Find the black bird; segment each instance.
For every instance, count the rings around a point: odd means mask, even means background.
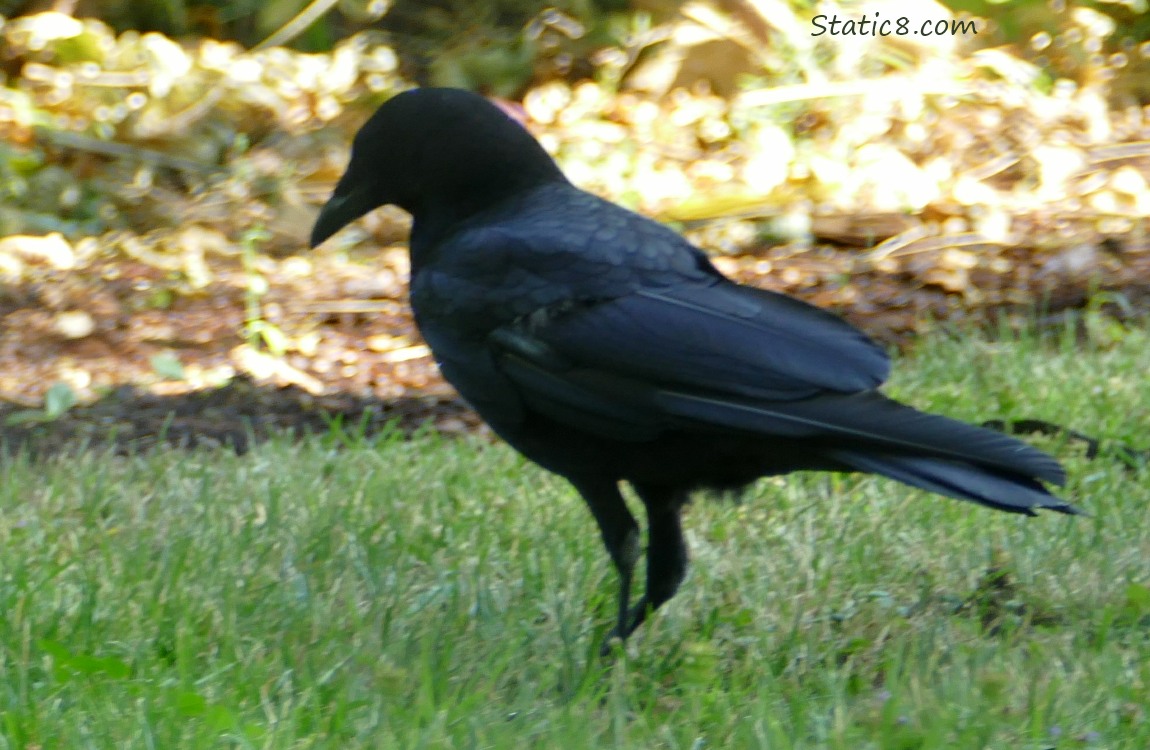
[[[310,239],[314,247],[356,218],[383,204],[396,204],[412,214],[410,299],[418,326],[446,378],[502,438],[532,461],[566,478],[586,500],[622,582],[614,635],[624,639],[676,592],[688,565],[679,512],[696,488],[736,489],[764,476],[807,470],[872,472],[941,494],[1028,516],[1039,508],[1074,514],[1078,510],[1050,493],[1041,482],[1063,485],[1066,475],[1057,460],[1013,438],[898,404],[876,390],[889,374],[886,352],[842,319],[791,297],[734,283],[723,276],[699,250],[668,228],[574,187],[528,131],[482,97],[462,90],[424,88],[401,93],[382,105],[355,136],[349,166],[319,216]],[[619,491],[625,479],[644,503],[648,520],[647,581],[644,595],[630,607],[631,578],[641,552],[639,527]]]

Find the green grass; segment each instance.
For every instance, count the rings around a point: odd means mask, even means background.
[[[1065,458],[1072,477],[1066,493],[1093,515],[1024,519],[915,491],[887,480],[823,474],[762,481],[738,503],[699,500],[686,514],[694,565],[680,595],[635,636],[625,653],[603,661],[595,654],[611,617],[616,582],[589,515],[571,489],[499,445],[426,436],[342,447],[334,436],[302,445],[274,441],[241,458],[223,452],[161,453],[128,459],[92,454],[38,465],[19,459],[4,466],[0,487],[0,748],[706,748],[1150,748],[1150,521],[1150,471],[1105,459],[1090,462],[1055,438],[1041,444]],[[1150,334],[1093,321],[1086,344],[1064,335],[1003,341],[935,336],[898,364],[890,392],[917,405],[968,419],[1034,416],[1146,447],[1150,386]]]

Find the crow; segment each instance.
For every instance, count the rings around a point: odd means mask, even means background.
[[[1075,515],[1079,510],[1049,492],[1043,483],[1064,485],[1065,474],[1058,461],[1014,438],[899,404],[878,391],[890,370],[887,353],[856,328],[832,314],[789,296],[734,283],[720,273],[703,252],[663,225],[574,187],[525,128],[480,95],[458,89],[424,88],[402,92],[381,105],[354,137],[349,166],[316,220],[310,245],[317,246],[345,225],[381,205],[395,204],[412,214],[410,301],[417,325],[445,377],[501,438],[533,462],[567,479],[587,503],[620,579],[617,614],[603,653],[616,638],[625,639],[678,591],[688,560],[680,513],[694,489],[738,490],[761,477],[803,470],[874,473],[944,495],[1027,516],[1041,508]],[[641,552],[640,528],[620,492],[625,480],[640,498],[647,515],[646,588],[632,607],[631,584]]]

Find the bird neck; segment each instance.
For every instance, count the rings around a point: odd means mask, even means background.
[[[477,215],[498,210],[500,206],[520,199],[548,185],[557,184],[568,184],[562,174],[557,171],[542,178],[528,179],[532,176],[520,172],[515,179],[488,181],[484,184],[470,184],[464,181],[449,186],[440,181],[439,189],[426,195],[424,200],[409,206],[403,206],[414,216],[410,240],[414,256],[417,250],[433,252],[435,247],[452,235]]]

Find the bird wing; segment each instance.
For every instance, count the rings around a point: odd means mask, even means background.
[[[579,364],[652,383],[765,399],[794,400],[826,391],[845,393],[874,389],[889,375],[889,360],[884,350],[843,319],[788,296],[718,280],[710,283],[682,284],[667,288],[643,289],[615,299],[564,310],[551,317],[544,311],[526,319],[526,332],[566,359]]]
[[[613,439],[648,439],[662,431],[677,427],[735,430],[769,437],[817,439],[847,449],[860,447],[975,462],[1058,482],[1064,477],[1056,461],[1013,438],[898,404],[874,390],[887,376],[889,362],[885,352],[849,324],[828,313],[783,295],[722,282],[639,291],[616,299],[550,313],[545,309],[494,331],[490,342],[501,352],[500,367],[518,387],[525,404],[567,425]]]

